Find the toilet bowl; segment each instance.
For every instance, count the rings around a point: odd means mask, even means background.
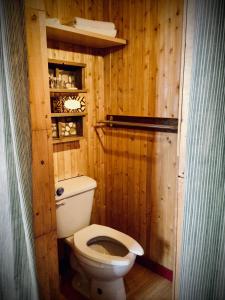
[[[126,299],[126,295],[123,278],[129,271],[132,267],[135,261],[136,255],[144,255],[143,249],[138,242],[129,236],[119,231],[106,226],[94,224],[90,225],[90,217],[92,204],[96,182],[92,179],[85,176],[77,177],[57,183],[56,188],[56,204],[57,230],[58,238],[64,238],[66,242],[72,249],[72,254],[70,259],[72,268],[77,272],[80,282],[74,277],[74,286],[82,293],[86,296],[90,295],[90,299],[96,300],[100,299],[105,300],[122,300]],[[90,294],[82,289],[90,289]]]
[[[91,281],[91,299],[96,299],[121,300],[126,299],[126,295],[123,280],[123,276],[127,274],[132,267],[135,261],[136,255],[143,255],[143,249],[134,239],[123,233],[109,227],[95,224],[88,226],[74,234],[74,248],[73,246],[74,253],[80,265]]]

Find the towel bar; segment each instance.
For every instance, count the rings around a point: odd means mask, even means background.
[[[107,115],[107,120],[102,120],[98,122],[96,127],[102,127],[101,123],[105,126],[112,127],[137,128],[141,130],[147,130],[156,131],[169,132],[176,133],[178,129],[178,120],[174,118],[165,118],[143,117],[130,116],[118,115]]]

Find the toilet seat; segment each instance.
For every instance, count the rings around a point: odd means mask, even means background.
[[[109,227],[95,224],[93,224],[82,229],[74,234],[74,243],[75,251],[84,256],[94,261],[110,265],[129,265],[131,260],[129,252],[125,257],[117,256],[112,256],[114,255],[100,253],[92,249],[88,246],[88,242],[93,239],[99,237],[105,237],[113,239],[119,242],[126,247],[128,251],[136,255],[144,255],[143,248],[139,244],[139,243],[129,236],[123,233]]]

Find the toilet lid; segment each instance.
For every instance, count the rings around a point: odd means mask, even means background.
[[[93,239],[99,237],[107,237],[115,240],[119,242],[127,248],[129,252],[131,252],[137,255],[143,255],[144,253],[143,249],[138,242],[129,236],[121,232],[106,226],[94,224],[84,228],[74,234],[74,243],[75,249],[81,254],[86,257],[98,262],[101,262],[105,264],[116,265],[128,265],[130,262],[129,253],[125,256],[114,256],[109,254],[105,254],[98,252],[94,250],[88,246],[88,242]]]

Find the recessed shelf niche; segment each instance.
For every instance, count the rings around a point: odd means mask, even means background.
[[[58,93],[73,93],[86,92],[84,84],[84,72],[86,65],[84,64],[71,62],[67,62],[60,60],[52,59],[48,61],[49,79],[49,84],[50,92]]]
[[[49,59],[48,63],[49,79],[49,84],[51,107],[52,129],[52,133],[53,143],[62,143],[74,141],[81,139],[83,136],[83,126],[84,122],[83,119],[86,114],[85,93],[87,92],[84,85],[85,68],[85,64],[53,59]]]

